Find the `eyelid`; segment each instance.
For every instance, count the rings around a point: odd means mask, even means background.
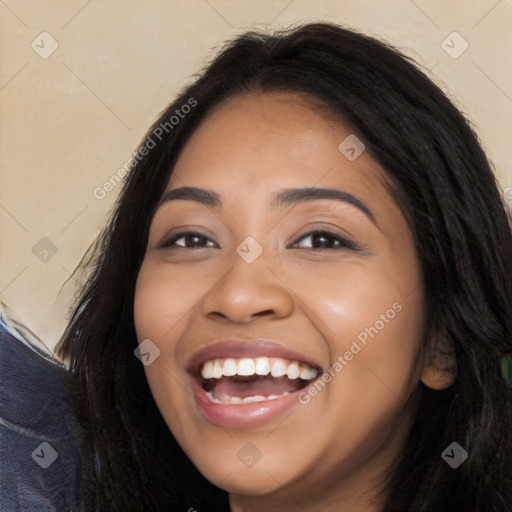
[[[364,250],[359,245],[354,242],[350,237],[327,228],[316,228],[310,230],[295,238],[295,241],[287,245],[286,248],[293,249],[318,250],[352,250],[358,252]],[[178,240],[186,236],[194,235],[203,238],[216,245],[216,248],[220,248],[217,242],[210,236],[197,229],[184,229],[166,236],[157,248],[162,248],[195,249],[179,246],[172,245]],[[304,239],[316,235],[326,235],[337,240],[340,244],[339,247],[324,249],[312,247],[311,248],[299,247],[296,245]]]
[[[191,248],[177,246],[173,245],[176,241],[185,236],[190,235],[195,235],[203,238],[209,241],[214,243],[218,247],[218,243],[210,236],[205,234],[198,230],[190,229],[176,232],[166,236],[162,242],[158,246],[158,248],[170,248],[189,249]]]
[[[317,228],[309,231],[303,234],[299,237],[291,244],[290,244],[285,248],[298,249],[314,250],[316,248],[292,247],[296,244],[308,236],[312,236],[318,234],[325,234],[333,238],[337,239],[340,243],[340,247],[336,248],[328,249],[317,249],[320,250],[341,250],[346,249],[355,251],[359,252],[363,250],[362,248],[358,246],[355,242],[348,237],[340,233],[324,228]]]

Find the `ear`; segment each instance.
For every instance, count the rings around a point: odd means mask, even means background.
[[[443,390],[448,388],[453,385],[457,377],[457,363],[455,354],[452,348],[447,341],[437,339],[429,348],[425,355],[422,372],[421,379],[424,385],[434,390]]]

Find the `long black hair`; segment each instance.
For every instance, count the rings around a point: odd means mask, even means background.
[[[233,39],[152,126],[143,142],[117,201],[110,222],[98,238],[88,262],[89,279],[77,301],[68,326],[59,345],[59,355],[68,359],[76,382],[74,405],[84,431],[83,508],[88,511],[228,510],[227,494],[206,481],[181,451],[155,405],[141,365],[133,353],[137,345],[133,316],[134,285],[144,256],[152,216],[182,148],[204,118],[223,101],[248,91],[294,91],[317,99],[330,115],[334,114],[361,139],[374,159],[385,169],[392,194],[400,206],[412,232],[424,290],[425,340],[442,339],[456,357],[457,377],[451,389],[435,392],[422,385],[419,411],[403,453],[389,477],[384,511],[472,511],[503,512],[512,504],[512,392],[495,373],[495,358],[512,351],[512,233],[504,202],[487,159],[470,124],[431,80],[408,58],[384,42],[332,24],[318,23],[271,35],[252,32]],[[454,470],[440,456],[453,441],[469,452],[467,460]]]

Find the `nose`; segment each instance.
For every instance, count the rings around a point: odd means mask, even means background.
[[[203,313],[210,317],[227,319],[236,323],[247,323],[258,317],[267,317],[271,319],[286,318],[292,314],[295,303],[293,294],[284,281],[279,278],[278,274],[266,265],[263,258],[249,264],[237,256],[234,265],[216,284],[203,299]]]

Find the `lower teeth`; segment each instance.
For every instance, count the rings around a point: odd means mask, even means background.
[[[242,399],[241,397],[233,396],[228,398],[227,401],[222,401],[214,397],[212,392],[210,391],[206,393],[208,397],[212,402],[220,404],[244,404],[254,402],[260,402],[270,400],[274,400],[280,398],[289,394],[288,392],[284,392],[283,394],[279,395],[271,395],[267,397],[259,395],[255,396],[249,396]]]

